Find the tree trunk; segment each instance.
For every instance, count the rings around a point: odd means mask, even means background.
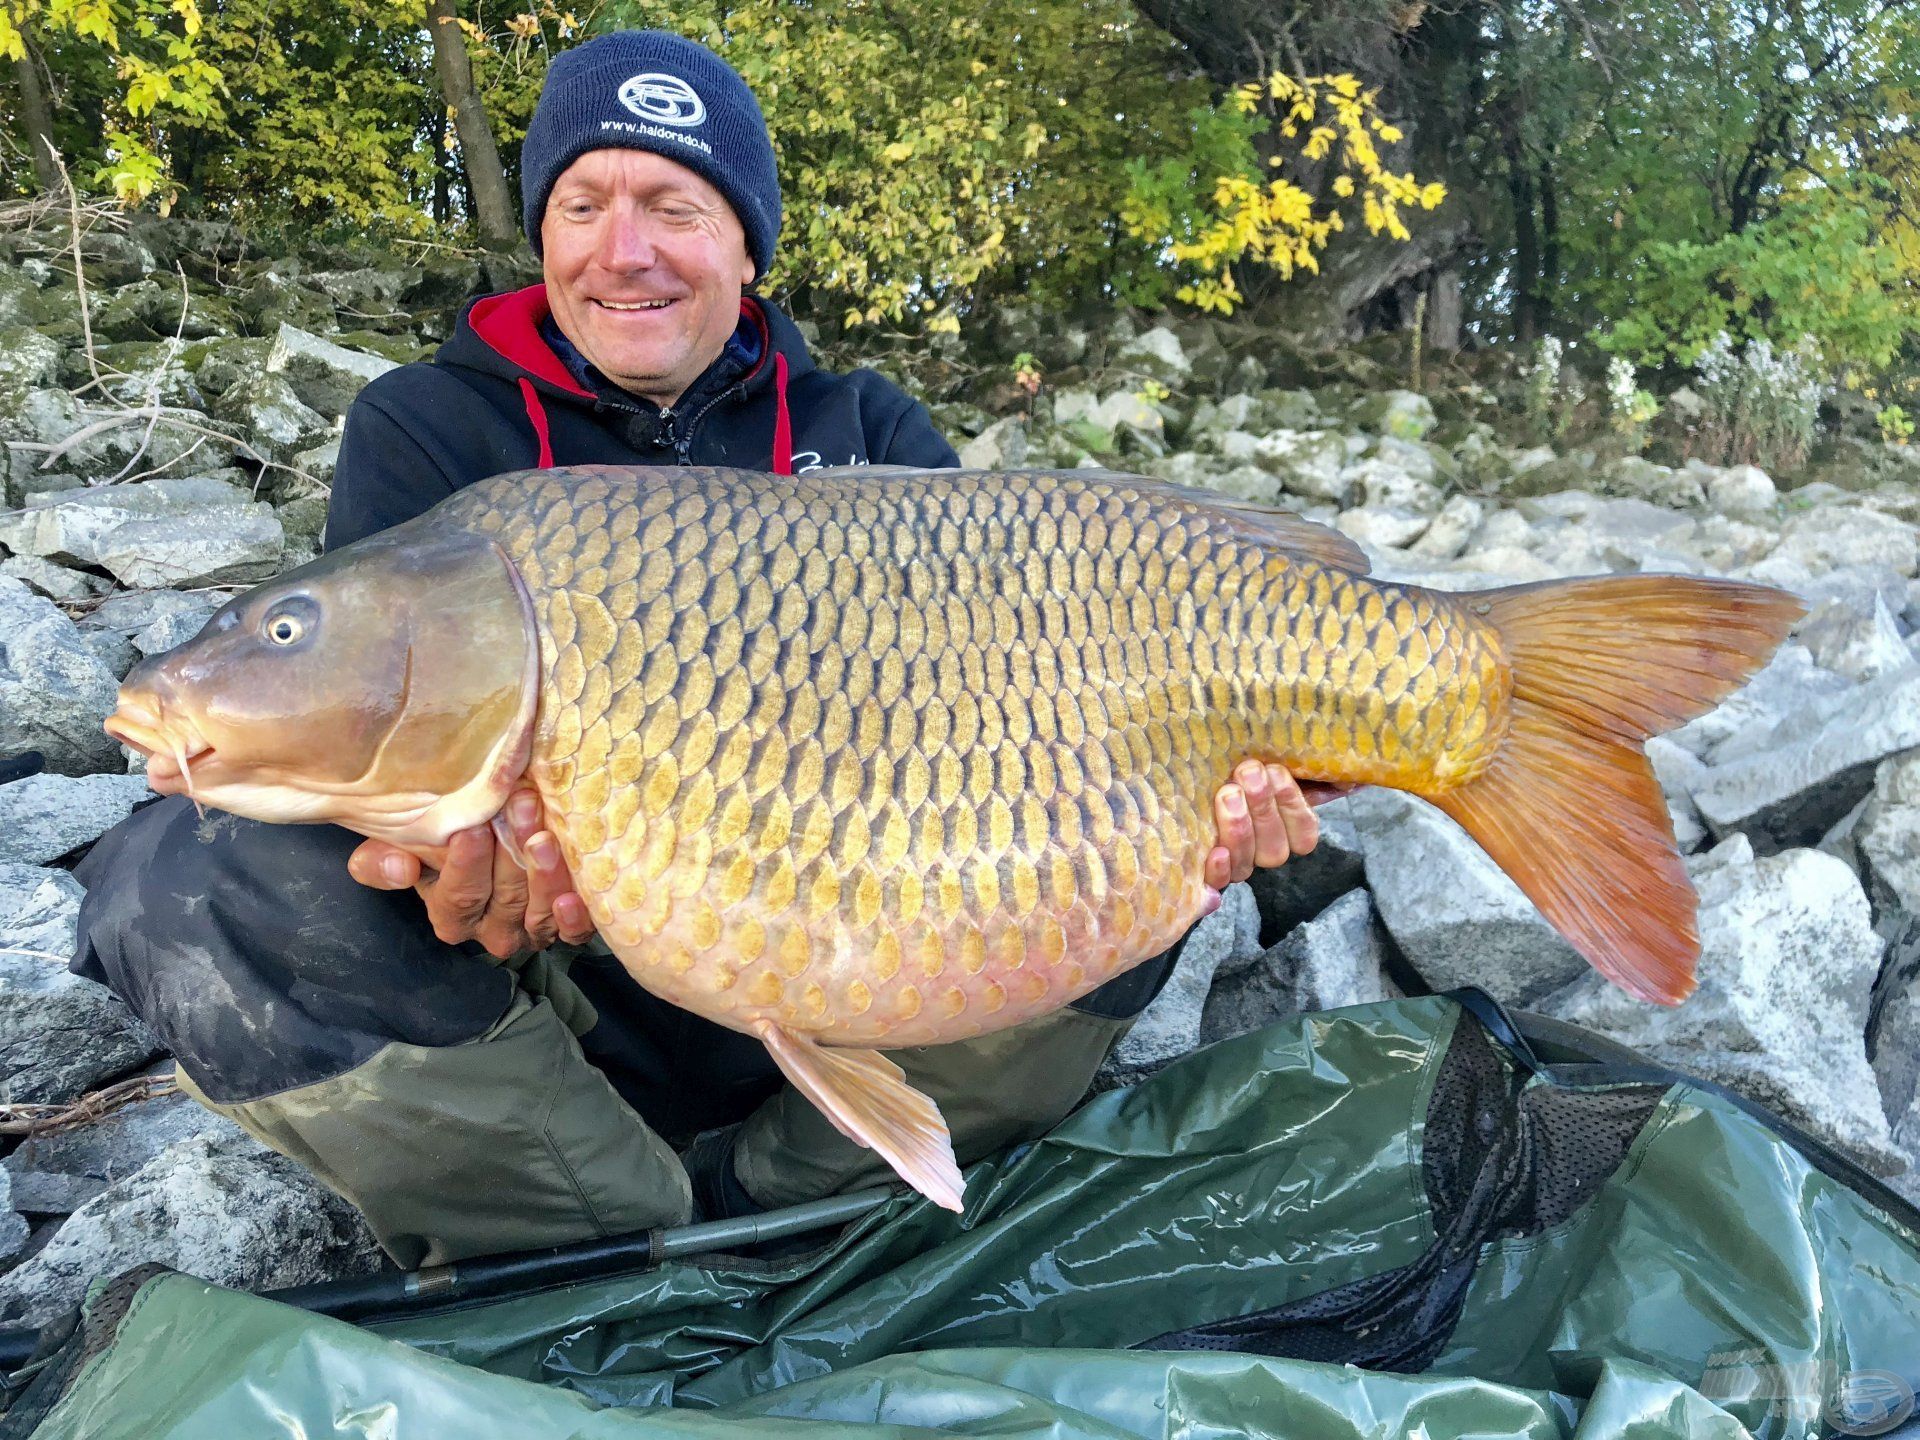
[[[1540,207],[1541,251],[1539,278],[1535,293],[1536,327],[1542,334],[1551,327],[1554,315],[1554,299],[1561,280],[1560,272],[1557,191],[1554,174],[1549,160],[1542,158],[1538,164],[1537,191]]]
[[[53,155],[53,125],[51,112],[39,75],[39,53],[30,41],[25,41],[25,54],[15,62],[16,76],[21,93],[21,114],[37,183],[44,190],[56,189],[60,183],[59,170]]]
[[[1460,350],[1463,324],[1463,304],[1460,271],[1446,266],[1435,273],[1432,280],[1427,315],[1426,344],[1429,349],[1451,354]]]
[[[1507,164],[1507,179],[1514,232],[1513,283],[1514,339],[1523,345],[1538,337],[1537,289],[1540,273],[1539,245],[1536,224],[1532,178],[1526,165],[1515,121],[1509,112],[1502,117],[1502,141]]]
[[[433,141],[435,165],[431,204],[433,217],[437,226],[444,227],[449,223],[450,211],[452,158],[446,147],[447,115],[444,104],[437,107],[433,127]]]
[[[458,23],[456,0],[428,0],[428,26],[434,42],[436,67],[447,109],[452,113],[474,201],[474,217],[484,240],[510,243],[519,233],[506,177],[483,106],[474,87],[471,64]]]

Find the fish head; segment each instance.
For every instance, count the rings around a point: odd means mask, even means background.
[[[408,525],[334,552],[230,601],[189,642],[138,664],[125,678],[106,730],[149,755],[152,787],[262,821],[300,823],[330,822],[401,844],[435,848],[453,832],[493,816],[527,764],[538,692],[538,643],[529,595],[504,550],[486,536]]]

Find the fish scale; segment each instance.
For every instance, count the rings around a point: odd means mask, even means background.
[[[685,468],[626,485],[586,472],[552,471],[468,491],[475,528],[497,532],[540,609],[544,689],[533,770],[595,924],[644,985],[677,1004],[740,1027],[760,1018],[831,1044],[906,1046],[965,1039],[1057,1008],[1175,941],[1203,909],[1213,792],[1249,754],[1330,779],[1430,788],[1437,778],[1469,776],[1492,749],[1485,718],[1501,669],[1492,633],[1444,595],[1391,590],[1282,548],[1286,535],[1220,509],[1168,505],[1165,487],[1082,474],[940,474],[903,487],[881,470],[853,470],[787,480]]]

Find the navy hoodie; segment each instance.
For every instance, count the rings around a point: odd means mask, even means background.
[[[329,506],[325,543],[330,550],[411,519],[466,485],[505,471],[551,465],[596,464],[732,466],[773,473],[800,473],[825,466],[876,463],[938,468],[957,466],[955,452],[935,430],[926,409],[877,373],[863,368],[842,376],[815,368],[798,328],[774,306],[756,297],[743,297],[741,325],[728,349],[669,411],[602,381],[552,327],[543,285],[474,300],[463,311],[453,336],[429,361],[406,365],[377,378],[360,392],[348,413]]]

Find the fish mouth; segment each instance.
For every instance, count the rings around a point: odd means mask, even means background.
[[[163,700],[155,695],[122,695],[114,712],[103,721],[103,729],[113,738],[150,758],[171,761],[185,794],[194,797],[196,788],[195,766],[203,773],[217,758],[214,745],[205,740],[189,718],[177,714],[168,716]],[[156,782],[168,779],[164,772],[152,776]]]

